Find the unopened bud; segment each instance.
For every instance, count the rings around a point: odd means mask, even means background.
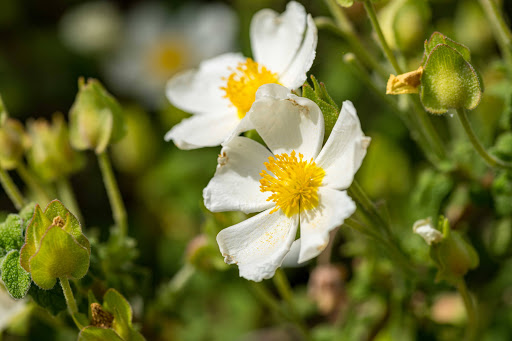
[[[82,78],[79,81],[79,91],[69,114],[70,124],[70,137],[71,145],[77,150],[92,149],[98,154],[102,153],[108,145],[121,139],[125,133],[125,129],[123,119],[122,108],[112,95],[107,92],[100,82],[94,79],[89,79],[86,84]]]
[[[16,168],[18,163],[21,161],[27,142],[26,135],[22,124],[17,120],[10,118],[8,118],[6,112],[0,112],[0,168],[8,170]]]
[[[29,163],[32,169],[45,180],[49,181],[53,181],[62,176],[66,176],[80,169],[84,163],[84,158],[72,148],[69,142],[69,134],[62,114],[55,114],[51,124],[47,121],[43,119],[27,122],[27,128],[31,144],[27,157]]]

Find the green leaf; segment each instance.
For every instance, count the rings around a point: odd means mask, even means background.
[[[325,131],[324,136],[324,144],[330,135],[339,115],[339,111],[336,106],[334,106],[322,99],[318,95],[323,93],[319,84],[318,91],[313,90],[313,88],[307,83],[302,86],[302,96],[311,100],[317,104],[321,110],[323,114],[324,118]],[[332,99],[328,98],[332,101]]]
[[[66,277],[72,279],[80,279],[87,273],[89,266],[89,251],[81,245],[68,233],[58,226],[52,226],[47,231],[41,241],[41,245],[36,254],[33,255],[30,260],[30,271],[34,282],[43,289],[50,290],[55,284],[58,277]]]
[[[7,252],[14,250],[19,250],[23,244],[23,219],[18,215],[10,214],[4,223],[0,225],[0,247],[4,249]]]
[[[105,329],[92,326],[89,326],[81,330],[78,340],[81,341],[99,341],[110,340],[114,341],[118,340],[123,341],[123,340],[114,330],[110,329]]]
[[[425,48],[424,53],[423,65],[429,57],[430,53],[434,50],[437,45],[442,44],[447,45],[451,47],[461,54],[464,59],[468,62],[470,62],[471,57],[469,49],[465,46],[452,40],[439,32],[434,32],[431,36],[428,41],[425,41],[424,48]]]
[[[16,299],[20,299],[24,297],[27,293],[30,287],[31,283],[31,278],[30,274],[23,269],[20,265],[19,261],[20,255],[18,250],[13,250],[6,255],[2,262],[1,267],[2,280],[4,283],[7,290],[12,297]]]
[[[34,215],[34,214],[36,203],[31,202],[23,207],[19,212],[19,216],[23,219],[24,224],[23,229],[23,231],[25,231],[30,223],[31,220]]]
[[[32,285],[28,293],[37,304],[42,307],[48,311],[53,315],[56,315],[67,308],[66,302],[63,293],[61,286],[59,285],[54,286],[51,290],[44,290],[40,288],[36,285]]]
[[[432,113],[439,114],[445,113],[449,109],[464,108],[470,110],[475,108],[480,102],[482,95],[482,88],[479,77],[473,68],[460,53],[450,46],[441,44],[436,46],[429,55],[428,59],[425,65],[421,80],[420,93],[420,98],[422,103],[426,110]]]
[[[40,241],[46,230],[51,225],[51,221],[45,216],[39,205],[36,205],[33,218],[27,228],[25,234],[25,243],[21,249],[20,264],[26,271],[30,271],[29,261],[32,256],[37,250],[40,244]]]

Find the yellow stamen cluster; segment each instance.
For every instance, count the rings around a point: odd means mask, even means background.
[[[180,42],[168,41],[163,41],[158,44],[156,44],[148,51],[148,64],[150,72],[156,77],[162,78],[166,79],[173,75],[183,67],[187,58],[186,51]]]
[[[250,57],[244,62],[239,64],[230,76],[224,79],[227,81],[226,86],[220,88],[226,92],[224,97],[229,99],[234,106],[238,109],[238,115],[241,120],[249,110],[255,100],[255,96],[256,92],[261,85],[272,83],[278,83],[278,78],[277,74],[273,73],[265,67],[252,60]]]
[[[297,159],[295,150],[289,155],[285,153],[269,157],[269,162],[264,163],[267,170],[262,170],[260,182],[260,191],[263,192],[269,191],[273,193],[266,201],[275,201],[276,207],[269,213],[275,213],[280,207],[289,218],[301,211],[309,210],[317,206],[319,202],[318,189],[325,175],[325,171],[317,165],[311,158],[310,162],[303,160],[303,155],[299,153],[299,159]]]

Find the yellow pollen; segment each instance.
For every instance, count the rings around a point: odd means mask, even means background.
[[[269,157],[269,162],[264,163],[267,170],[262,170],[260,182],[260,191],[263,192],[269,191],[273,193],[266,201],[275,201],[276,207],[269,213],[275,213],[280,207],[289,218],[301,211],[309,210],[317,206],[319,202],[318,191],[319,186],[321,186],[325,173],[323,169],[317,166],[312,158],[309,162],[302,159],[303,155],[299,153],[299,159],[297,159],[295,150],[289,155],[285,153]]]
[[[238,115],[241,120],[249,110],[255,100],[255,96],[256,92],[261,85],[272,83],[279,84],[277,74],[272,72],[265,67],[252,60],[250,57],[244,62],[239,63],[235,70],[232,72],[228,78],[223,79],[227,81],[226,86],[220,88],[226,92],[224,97],[229,99],[234,106],[238,109]]]

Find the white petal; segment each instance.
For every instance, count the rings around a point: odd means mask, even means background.
[[[291,89],[297,89],[305,82],[307,77],[306,73],[311,67],[315,58],[317,42],[318,38],[317,33],[317,29],[310,14],[307,17],[307,30],[301,46],[290,65],[288,67],[284,72],[280,74],[279,79],[280,83]]]
[[[370,138],[363,135],[356,111],[351,101],[345,101],[337,121],[325,145],[316,160],[317,165],[324,169],[326,173],[323,182],[323,186],[339,189],[345,189],[349,187],[353,180],[355,174],[359,168],[366,153]]]
[[[293,150],[304,155],[305,159],[308,160],[317,156],[322,144],[324,132],[324,121],[322,113],[318,106],[313,102],[306,98],[296,96],[289,93],[285,96],[284,87],[276,84],[267,84],[260,87],[256,95],[256,99],[248,114],[252,123],[257,131],[274,154],[289,153]]]
[[[301,267],[306,265],[308,263],[301,263],[300,265],[298,261],[300,252],[301,244],[301,239],[299,238],[293,242],[291,247],[290,250],[285,257],[281,266],[284,268],[286,267],[290,268]]]
[[[236,126],[239,121],[236,111],[228,112],[227,113],[215,114],[195,115],[189,118],[183,120],[172,128],[165,136],[166,141],[173,140],[177,147],[181,149],[194,149],[204,147],[220,145],[229,135]]]
[[[256,13],[251,21],[250,34],[252,50],[255,61],[263,65],[272,71],[281,74],[288,68],[300,47],[303,37],[306,25],[306,13],[304,7],[298,3],[293,1],[288,4],[285,12],[279,16],[277,12],[269,9],[264,9]]]
[[[217,240],[221,252],[225,258],[225,262],[229,264],[237,264],[240,272],[240,276],[253,281],[259,281],[272,277],[277,269],[281,264],[291,245],[295,238],[298,224],[298,214],[290,218],[283,214],[280,210],[271,214],[269,209],[236,225],[227,228],[221,231],[217,236]]]
[[[187,112],[198,114],[229,109],[231,105],[230,101],[225,97],[225,92],[220,88],[226,85],[226,78],[230,75],[240,62],[244,62],[246,59],[241,54],[227,53],[201,63],[198,69],[184,71],[171,78],[167,84],[166,91],[167,97],[173,105]]]
[[[340,191],[324,187],[319,187],[319,205],[312,209],[300,213],[300,226],[301,246],[298,263],[301,263],[309,260],[319,255],[325,248],[329,241],[329,232],[342,224],[345,219],[349,217],[355,212],[356,208],[355,204],[345,191]]]
[[[248,115],[246,115],[243,119],[239,121],[238,125],[235,128],[227,138],[222,144],[223,145],[229,144],[231,140],[235,137],[239,136],[241,133],[254,129],[253,125]]]
[[[428,219],[423,219],[415,222],[413,226],[413,232],[421,236],[425,241],[428,245],[432,245],[432,243],[436,244],[443,240],[443,234],[433,226],[430,218],[426,218]]]
[[[219,163],[215,174],[203,192],[205,205],[211,212],[232,211],[241,211],[245,213],[259,212],[274,206],[274,203],[266,201],[270,192],[260,192],[260,182],[261,176],[258,174],[265,168],[264,164],[272,154],[264,147],[260,144],[248,138],[242,137],[235,137],[229,143],[224,146],[218,159]]]

